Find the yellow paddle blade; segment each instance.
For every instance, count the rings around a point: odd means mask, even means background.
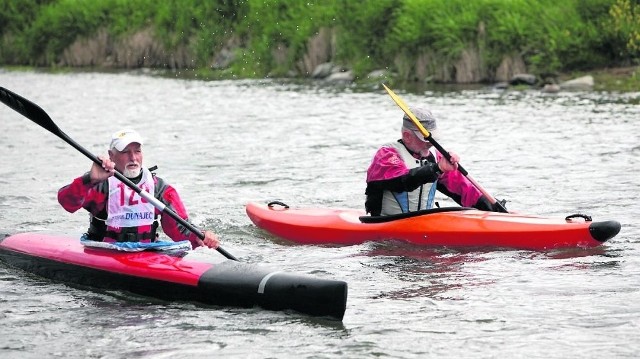
[[[431,135],[429,131],[424,127],[410,110],[403,100],[398,97],[393,91],[384,84],[382,84],[385,89],[394,101],[404,112],[412,121],[421,132],[425,138],[429,138]]]

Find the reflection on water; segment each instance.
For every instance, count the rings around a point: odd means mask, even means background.
[[[451,290],[460,289],[467,285],[479,286],[485,284],[471,279],[472,275],[464,271],[465,264],[484,261],[482,249],[464,249],[430,248],[415,246],[400,242],[390,241],[375,244],[372,249],[366,252],[367,256],[384,258],[387,260],[379,260],[371,261],[368,265],[385,274],[394,278],[403,283],[404,288],[376,294],[373,298],[378,299],[386,298],[391,299],[404,299],[415,297],[448,300],[462,300],[453,294]]]

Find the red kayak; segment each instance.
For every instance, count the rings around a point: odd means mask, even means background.
[[[69,283],[105,289],[117,289],[167,300],[193,301],[216,305],[240,307],[260,307],[271,310],[292,310],[315,316],[325,316],[341,320],[346,308],[347,286],[345,282],[284,273],[259,267],[254,265],[226,259],[214,264],[196,261],[153,251],[130,252],[84,247],[79,239],[35,233],[23,233],[0,239],[0,261],[10,265],[44,277]]]
[[[268,204],[250,203],[246,205],[246,213],[256,226],[286,240],[304,244],[333,244],[352,245],[370,241],[399,240],[422,246],[467,247],[497,247],[518,249],[541,250],[576,247],[596,247],[617,235],[621,227],[620,223],[616,221],[593,222],[589,216],[578,214],[560,218],[550,218],[521,214],[488,212],[467,208],[454,207],[425,210],[398,215],[374,217],[365,215],[364,211],[352,209],[337,209],[307,208],[293,209],[280,202],[272,202]]]

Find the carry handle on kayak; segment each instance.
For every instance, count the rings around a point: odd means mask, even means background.
[[[34,103],[15,93],[0,86],[0,101],[6,105],[42,127],[66,142],[86,156],[98,165],[102,165],[100,159],[73,140],[58,127],[44,110]],[[151,194],[143,190],[117,170],[114,174],[116,178],[124,183],[146,200],[153,204],[154,207],[171,217],[190,231],[203,240],[205,236],[201,231],[192,224],[182,218],[175,212],[158,200]],[[227,258],[233,260],[237,260],[235,257],[219,246],[216,250]]]
[[[384,84],[382,84],[385,89],[395,102],[404,112],[418,128],[426,140],[428,140],[450,163],[451,159],[450,154],[434,139],[432,135],[419,121],[404,102],[404,101],[397,96],[393,91]],[[458,163],[458,169],[489,201],[493,205],[497,206],[501,212],[508,213],[502,202],[498,201],[492,196],[470,176],[466,170]]]

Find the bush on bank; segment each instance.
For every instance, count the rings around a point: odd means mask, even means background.
[[[309,76],[317,62],[329,61],[350,69],[360,78],[375,69],[386,69],[404,79],[425,81],[454,79],[465,69],[473,73],[473,79],[493,80],[506,59],[521,61],[529,72],[540,74],[585,70],[601,67],[637,64],[640,56],[640,4],[632,0],[363,0],[222,0],[212,1],[190,0],[3,0],[0,9],[0,65],[64,66],[64,54],[104,34],[107,39],[97,43],[105,49],[99,53],[112,58],[110,62],[90,61],[91,65],[107,64],[113,67],[149,66],[154,67],[204,69],[214,68],[222,76],[244,77],[287,76]],[[141,52],[142,60],[124,62],[120,60],[135,46],[154,46],[157,50]],[[144,30],[150,31],[153,42],[136,45],[131,39]],[[229,61],[217,61],[221,54],[228,54]]]

